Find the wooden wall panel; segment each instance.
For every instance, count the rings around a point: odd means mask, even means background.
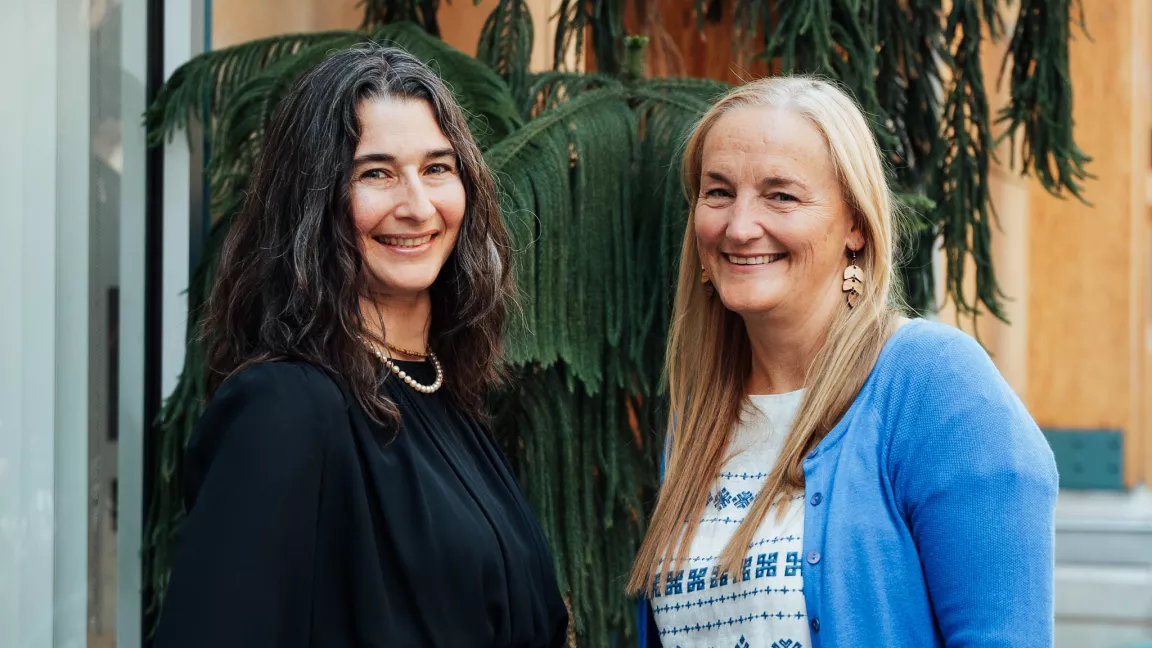
[[[1143,386],[1142,396],[1139,400],[1140,439],[1139,443],[1143,452],[1135,453],[1139,458],[1140,465],[1132,470],[1133,479],[1152,485],[1152,196],[1146,209],[1142,238],[1144,247],[1143,252],[1144,281],[1143,290],[1144,301],[1143,312],[1143,365],[1141,379]],[[1151,176],[1148,184],[1152,184]]]
[[[769,68],[764,61],[751,61],[734,50],[734,36],[731,3],[725,3],[718,22],[707,21],[703,33],[698,29],[697,16],[693,8],[693,0],[639,0],[630,3],[630,11],[625,14],[625,33],[646,35],[651,39],[647,54],[647,65],[649,77],[686,76],[712,78],[734,84],[768,75]]]
[[[1126,445],[1139,445],[1133,434],[1134,377],[1131,368],[1133,353],[1132,214],[1143,209],[1143,199],[1135,190],[1142,185],[1145,165],[1133,169],[1134,147],[1146,149],[1147,131],[1135,127],[1147,121],[1135,112],[1133,6],[1145,0],[1105,0],[1083,4],[1093,41],[1079,36],[1071,43],[1071,72],[1075,101],[1076,140],[1094,159],[1089,169],[1098,177],[1089,183],[1087,195],[1094,209],[1076,201],[1055,199],[1038,186],[1031,188],[1029,233],[1028,362],[1027,404],[1038,422],[1044,427],[1089,429],[1118,428],[1127,432]],[[1125,472],[1130,481],[1140,472],[1131,461]]]
[[[1152,485],[1152,196],[1148,192],[1152,175],[1152,3],[1137,1],[1133,7],[1132,31],[1133,53],[1133,143],[1132,156],[1133,180],[1132,194],[1135,205],[1131,215],[1133,233],[1130,242],[1133,257],[1130,269],[1131,289],[1130,319],[1132,347],[1130,357],[1131,374],[1133,378],[1132,431],[1128,436],[1127,477],[1130,484],[1141,482]]]

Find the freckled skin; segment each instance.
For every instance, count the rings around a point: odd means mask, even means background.
[[[797,325],[810,320],[824,321],[834,302],[843,302],[842,279],[848,249],[859,250],[865,242],[847,203],[826,142],[819,130],[807,118],[786,109],[741,107],[722,116],[707,135],[703,147],[701,185],[696,205],[694,226],[700,258],[725,306],[748,319]],[[726,255],[753,256],[786,253],[783,258],[761,265],[735,265]]]

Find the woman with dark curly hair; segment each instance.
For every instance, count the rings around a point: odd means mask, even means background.
[[[209,350],[211,400],[188,448],[186,499],[189,509],[159,626],[157,646],[375,646],[526,647],[563,645],[569,619],[556,582],[549,546],[482,418],[483,395],[497,381],[506,300],[512,290],[508,259],[508,236],[499,214],[494,183],[451,92],[431,70],[401,50],[366,45],[334,54],[303,76],[280,106],[267,137],[246,204],[227,236],[203,326]]]

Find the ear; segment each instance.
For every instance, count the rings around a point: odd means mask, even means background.
[[[865,236],[861,225],[862,221],[858,215],[853,215],[851,227],[845,239],[845,245],[847,249],[859,252],[865,246]]]

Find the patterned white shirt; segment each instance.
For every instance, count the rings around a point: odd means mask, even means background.
[[[681,648],[810,648],[811,644],[803,590],[803,534],[804,518],[803,493],[785,499],[786,514],[779,522],[776,509],[771,510],[754,537],[743,565],[742,581],[732,581],[715,567],[719,555],[742,521],[776,461],[804,394],[802,390],[778,395],[754,395],[734,433],[728,459],[708,497],[708,504],[682,570],[657,572],[649,597],[663,646]]]

